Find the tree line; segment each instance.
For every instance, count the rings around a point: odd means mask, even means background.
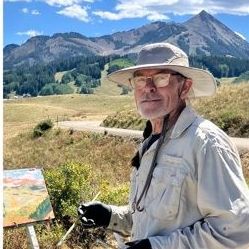
[[[216,78],[227,77],[236,77],[240,76],[243,72],[249,71],[249,59],[244,59],[232,57],[218,56],[191,56],[189,57],[190,65],[194,67],[195,67],[209,70]]]
[[[79,92],[90,93],[92,88],[100,86],[100,82],[101,72],[104,68],[105,64],[109,62],[110,58],[106,56],[89,56],[87,57],[81,56],[79,57],[66,58],[59,61],[53,62],[46,65],[35,65],[30,67],[26,65],[19,66],[10,70],[4,70],[3,77],[3,93],[4,97],[7,97],[9,93],[14,92],[18,95],[30,94],[30,96],[60,94],[70,93],[74,90],[67,84],[71,81],[75,81],[76,86],[80,89]],[[55,80],[55,72],[69,71],[62,78],[60,82]]]
[[[79,92],[85,94],[93,93],[95,88],[101,85],[100,79],[101,77],[101,72],[106,64],[109,63],[108,73],[113,72],[129,65],[134,64],[136,59],[134,54],[122,57],[118,55],[113,56],[85,56],[66,58],[44,65],[35,65],[31,67],[24,65],[14,68],[11,70],[4,70],[3,77],[3,94],[5,99],[11,92],[15,92],[18,95],[30,94],[31,96],[44,95],[63,94],[72,93],[74,90],[67,84],[73,81]],[[236,77],[249,70],[249,60],[232,57],[206,56],[189,56],[190,65],[195,67],[209,70],[216,78],[227,77]],[[60,81],[55,81],[55,72],[69,71],[65,73]],[[126,60],[126,63],[120,63],[120,59]],[[117,59],[118,63],[112,63]]]

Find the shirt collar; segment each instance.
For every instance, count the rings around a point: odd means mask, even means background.
[[[176,123],[175,126],[174,126],[170,136],[170,139],[175,139],[181,135],[195,120],[197,117],[197,115],[191,107],[187,106],[183,109],[183,110],[178,118]],[[143,154],[145,154],[150,151],[153,151],[156,147],[157,142],[158,144],[158,139],[156,142],[152,144],[148,150]],[[142,153],[142,145],[139,150],[140,152],[140,156]],[[151,138],[149,136],[143,143],[143,144]]]
[[[183,110],[178,118],[176,123],[174,127],[170,136],[171,139],[174,139],[178,137],[194,122],[197,117],[197,115],[191,107],[187,106],[183,109]]]

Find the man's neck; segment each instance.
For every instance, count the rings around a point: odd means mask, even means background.
[[[164,117],[160,117],[155,119],[150,120],[150,121],[152,125],[152,134],[158,134],[162,132],[163,125],[164,119]],[[182,106],[180,107],[174,111],[171,112],[169,116],[168,123],[168,127],[171,128],[176,122],[182,111],[185,107],[186,106]]]

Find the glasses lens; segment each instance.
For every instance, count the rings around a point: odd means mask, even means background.
[[[146,84],[146,76],[135,76],[133,79],[133,85],[134,83],[133,87],[140,88],[144,87]]]
[[[141,76],[135,76],[131,81],[132,87],[135,88],[142,88],[146,86],[147,80],[149,77],[152,80],[156,87],[163,87],[168,85],[169,84],[169,80],[171,75],[170,73],[159,73],[152,76],[153,77]]]
[[[157,88],[158,87],[163,87],[168,85],[169,84],[170,74],[166,73],[160,73],[153,76],[153,81]]]

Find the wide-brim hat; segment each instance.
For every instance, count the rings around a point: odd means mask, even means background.
[[[155,44],[146,45],[141,49],[138,55],[138,59],[136,65],[131,67],[125,68],[114,72],[106,76],[108,79],[118,84],[130,86],[130,81],[136,71],[146,69],[165,69],[172,70],[181,74],[187,78],[192,79],[193,83],[191,89],[189,93],[189,98],[208,96],[214,95],[216,91],[216,81],[212,74],[205,70],[197,68],[191,67],[189,65],[188,57],[184,51],[177,47],[171,44],[167,43],[153,43]]]

